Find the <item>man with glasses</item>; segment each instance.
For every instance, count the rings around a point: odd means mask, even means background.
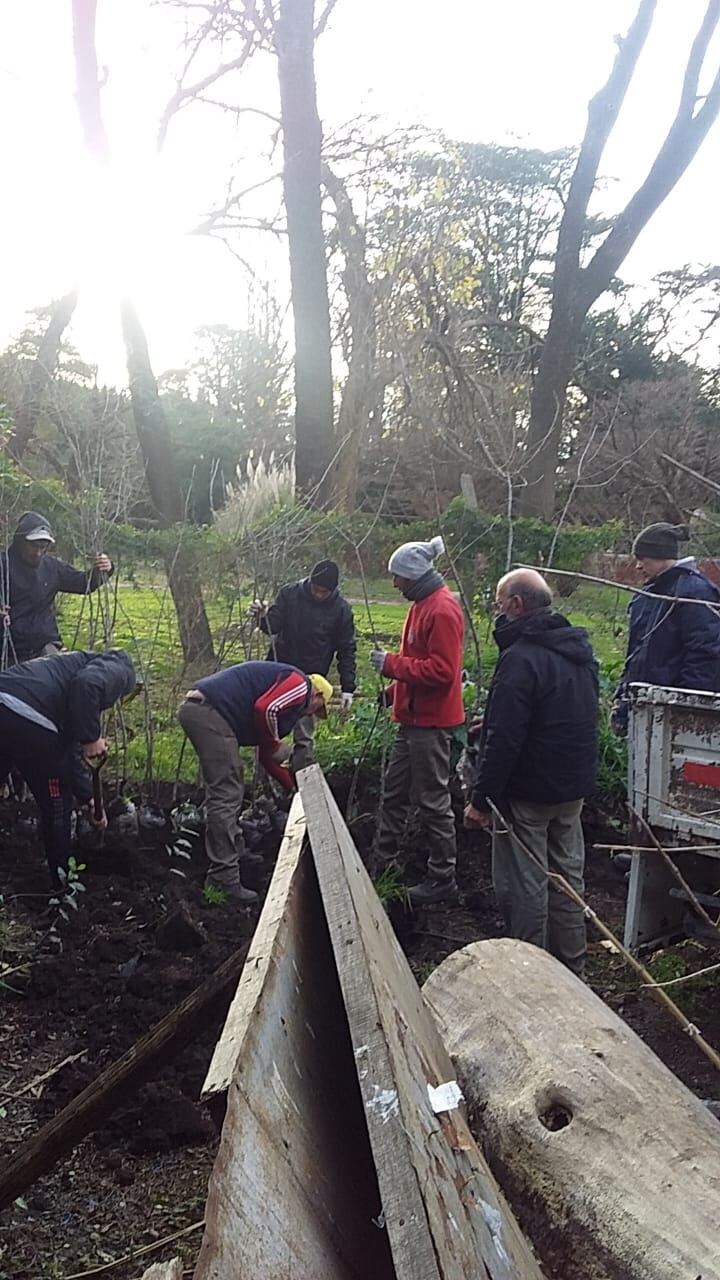
[[[537,571],[516,569],[497,583],[495,637],[500,653],[488,695],[472,798],[465,811],[466,828],[492,828],[492,875],[496,898],[510,936],[527,941],[551,952],[576,974],[583,976],[586,949],[585,924],[582,909],[549,885],[548,872],[560,872],[582,896],[585,853],[581,817],[584,798],[594,791],[597,765],[598,713],[598,671],[588,634],[552,610],[552,593]],[[508,827],[494,820],[489,801],[507,818]]]
[[[0,613],[3,625],[9,632],[8,642],[3,646],[7,665],[58,652],[62,647],[54,606],[56,595],[62,592],[83,595],[97,590],[105,576],[112,574],[113,566],[108,556],[101,552],[96,555],[94,567],[90,571],[78,570],[49,552],[55,541],[49,522],[42,514],[27,511],[20,517],[10,547],[0,555]]]

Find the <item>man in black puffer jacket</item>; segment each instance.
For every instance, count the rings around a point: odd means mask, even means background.
[[[76,651],[39,658],[17,665],[0,674],[0,777],[4,777],[12,767],[18,768],[32,792],[39,809],[43,839],[54,890],[62,888],[62,871],[66,871],[71,850],[71,817],[74,801],[89,802],[92,795],[91,773],[84,763],[97,764],[107,752],[107,743],[101,735],[101,713],[135,690],[136,676],[132,660],[123,649],[103,652]],[[95,822],[91,808],[88,817]]]
[[[55,598],[59,593],[84,594],[95,591],[101,584],[104,574],[111,575],[113,568],[110,560],[102,551],[96,555],[94,568],[88,571],[78,570],[50,553],[55,541],[48,521],[42,514],[27,511],[19,520],[10,547],[0,554],[0,583],[3,589],[0,598],[0,610],[5,610],[9,619],[9,662],[17,663],[57,651],[62,645],[54,609]]]
[[[327,677],[332,662],[336,657],[341,689],[341,713],[347,713],[352,705],[356,683],[356,638],[352,607],[339,591],[339,568],[332,560],[322,560],[313,567],[309,577],[282,587],[268,610],[257,600],[250,608],[250,615],[272,640],[267,659],[296,666],[306,674],[318,673]],[[294,773],[313,762],[315,719],[307,714],[299,719],[294,730],[294,744],[290,766]]]
[[[698,570],[694,557],[678,558],[679,544],[690,536],[686,526],[675,526],[661,522],[650,526],[641,532],[635,540],[633,552],[646,577],[642,595],[633,597],[628,609],[629,629],[627,658],[613,708],[612,723],[616,733],[622,736],[628,731],[629,685],[635,682],[689,690],[720,691],[720,589]],[[678,598],[692,603],[674,603]]]
[[[552,595],[541,575],[531,570],[515,570],[500,581],[496,593],[497,619],[494,636],[501,652],[490,688],[483,724],[479,766],[464,821],[469,828],[492,826],[489,799],[506,815],[514,831],[535,856],[535,863],[507,832],[495,826],[493,833],[493,885],[509,934],[549,950],[575,972],[582,976],[586,949],[584,912],[562,893],[549,888],[547,870],[561,873],[581,896],[584,891],[584,845],[581,816],[584,798],[593,792],[596,778],[598,727],[598,671],[586,630],[572,627],[563,616],[552,611]]]

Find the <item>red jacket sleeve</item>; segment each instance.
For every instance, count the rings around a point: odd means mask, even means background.
[[[288,791],[293,789],[293,780],[289,770],[272,759],[273,753],[277,751],[280,745],[278,722],[279,715],[290,710],[303,708],[308,700],[308,683],[306,677],[294,672],[284,678],[278,680],[256,700],[254,707],[254,719],[259,741],[259,755],[261,763],[268,773],[279,781]]]
[[[452,684],[462,666],[463,640],[463,621],[461,611],[453,609],[438,613],[430,623],[427,638],[427,657],[406,657],[396,654],[387,654],[382,674],[407,683],[433,686]]]

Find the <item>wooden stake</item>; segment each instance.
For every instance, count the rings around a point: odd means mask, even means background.
[[[236,951],[203,983],[174,1008],[120,1058],[113,1063],[39,1131],[19,1148],[0,1172],[0,1210],[10,1204],[41,1176],[49,1172],[61,1158],[108,1117],[121,1101],[170,1058],[175,1050],[183,1048],[236,981],[248,948],[244,946]]]
[[[648,988],[656,1000],[666,1008],[718,1071],[720,1071],[720,1056],[704,1038],[696,1025],[690,1022],[638,959],[630,953],[607,926],[561,874],[547,870],[515,831],[507,819],[488,797],[487,802],[502,830],[506,831],[535,865],[541,868],[546,876],[582,910],[587,919],[591,920],[598,932],[614,945],[630,966],[643,980],[643,986]]]

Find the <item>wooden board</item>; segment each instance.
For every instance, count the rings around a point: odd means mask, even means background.
[[[530,1210],[540,1249],[552,1251],[553,1273],[575,1280],[720,1280],[720,1125],[710,1112],[595,993],[546,952],[520,941],[504,938],[475,943],[449,956],[432,974],[423,988],[437,1014],[469,1103],[482,1115],[485,1150],[509,1176],[519,1211]]]
[[[342,1000],[312,859],[303,845],[304,823],[301,800],[295,797],[269,894],[228,1019],[204,1087],[207,1096],[227,1087],[227,1108],[220,1148],[211,1177],[205,1216],[206,1228],[194,1280],[334,1280],[395,1280],[386,1232],[379,1228],[380,1200]]]
[[[312,766],[298,775],[311,845],[347,1016],[382,1200],[383,1212],[398,1280],[540,1280],[540,1269],[471,1135],[462,1112],[456,1109],[437,1116],[431,1106],[427,1089],[453,1080],[455,1072],[437,1029],[319,767]]]

